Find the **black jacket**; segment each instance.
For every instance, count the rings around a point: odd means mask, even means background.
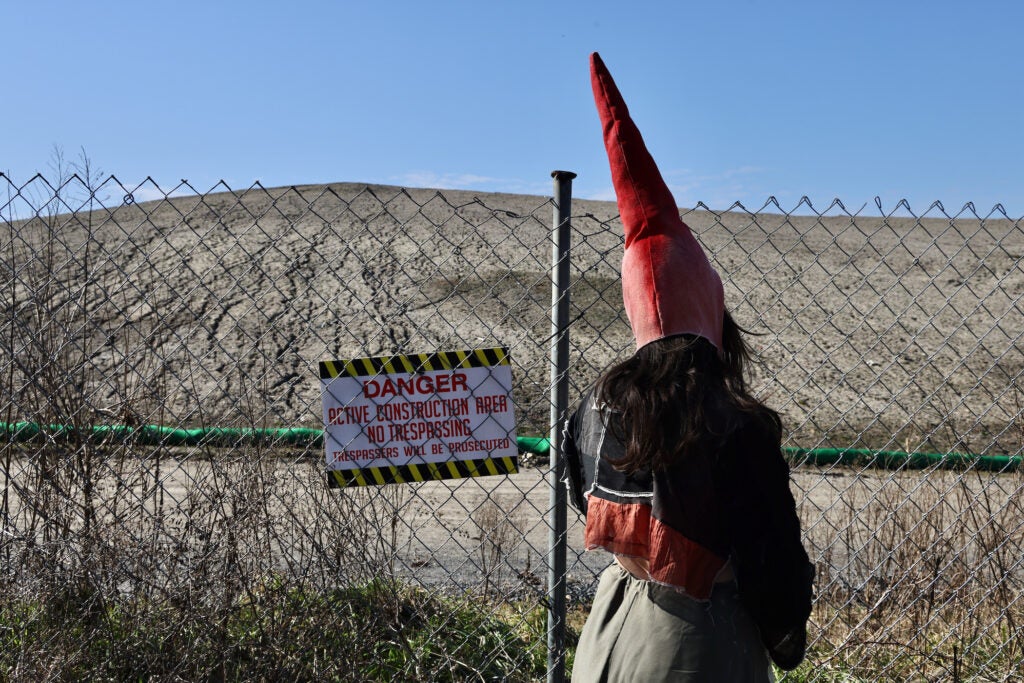
[[[624,449],[589,392],[567,423],[563,447],[570,502],[586,515],[589,501],[592,514],[588,521],[588,547],[603,547],[615,553],[617,541],[607,542],[608,532],[591,540],[591,526],[608,527],[608,520],[593,520],[595,508],[603,515],[620,507],[640,505],[642,514],[649,514],[650,524],[684,540],[669,547],[669,552],[682,552],[726,559],[732,564],[742,601],[761,630],[762,639],[774,662],[783,669],[792,669],[802,661],[806,645],[806,623],[811,610],[814,570],[802,545],[795,502],[789,487],[789,469],[774,431],[756,415],[744,415],[714,451],[691,455],[663,470],[639,472],[629,475],[615,469],[609,461],[624,456]],[[663,541],[651,540],[650,553],[664,555]],[[635,518],[638,508],[630,508],[629,520]]]

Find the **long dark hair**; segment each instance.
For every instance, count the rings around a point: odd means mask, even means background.
[[[663,468],[701,448],[713,448],[736,428],[745,415],[761,421],[776,440],[782,432],[779,415],[752,396],[746,386],[745,369],[752,356],[741,329],[726,310],[721,352],[704,337],[685,334],[658,340],[642,347],[630,358],[612,366],[598,380],[596,394],[597,404],[610,411],[609,425],[625,445],[625,457],[615,463],[616,468],[626,472]]]

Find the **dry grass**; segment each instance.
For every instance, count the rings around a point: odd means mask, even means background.
[[[1024,617],[1024,565],[1024,481],[1020,476],[933,471],[909,473],[845,473],[842,497],[825,510],[804,503],[803,516],[810,544],[819,549],[817,594],[811,632],[813,670],[843,671],[867,680],[1012,680],[1019,672],[1019,663],[1024,654],[1021,628]]]

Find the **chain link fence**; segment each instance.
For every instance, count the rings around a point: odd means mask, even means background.
[[[318,363],[322,360],[501,346],[510,350],[518,436],[543,439],[551,433],[552,199],[348,184],[275,188],[132,187],[73,168],[19,183],[0,175],[2,261],[0,347],[3,497],[0,501],[0,666],[9,680],[541,680],[549,676],[548,565],[551,503],[547,447],[522,450],[518,474],[338,490],[326,487]],[[685,213],[726,283],[728,304],[759,352],[751,383],[759,396],[783,414],[796,495],[817,580],[808,661],[791,680],[1016,680],[1023,653],[1024,483],[1022,476],[1024,228],[998,211],[981,217],[969,206],[952,216],[938,203],[918,217],[908,206],[850,212],[838,200],[822,211],[806,200],[786,211],[772,199],[762,207],[696,208]],[[608,363],[633,351],[619,286],[621,230],[613,203],[574,201],[571,223],[570,395],[578,395]],[[606,554],[582,553],[582,522],[569,513],[567,665]]]

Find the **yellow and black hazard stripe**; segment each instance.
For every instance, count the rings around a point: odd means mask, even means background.
[[[518,456],[448,461],[437,463],[410,464],[397,466],[368,467],[359,469],[333,470],[327,472],[328,485],[333,488],[341,488],[351,486],[381,485],[396,483],[406,483],[518,473]]]
[[[429,371],[450,370],[461,368],[486,367],[510,364],[508,349],[504,347],[455,351],[440,351],[432,353],[384,356],[344,360],[323,361],[319,363],[320,379],[331,379],[341,376],[362,377],[383,374],[420,373]]]

